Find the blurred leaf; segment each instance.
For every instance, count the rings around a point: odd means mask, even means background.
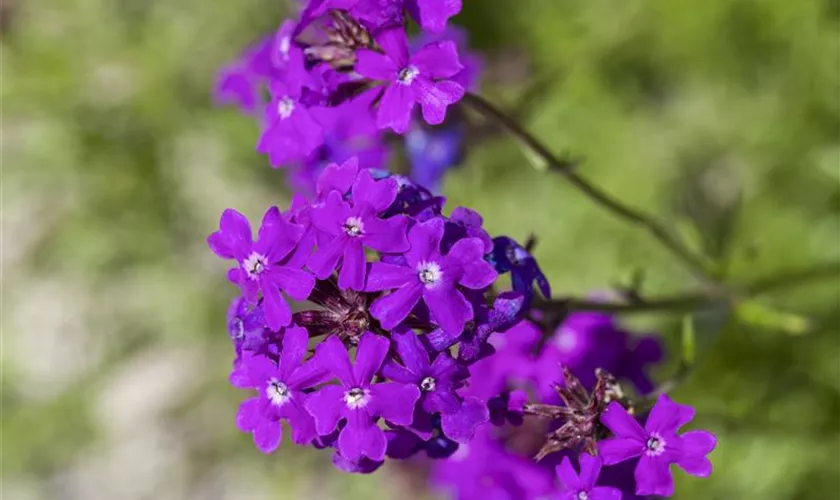
[[[805,317],[797,314],[783,311],[764,305],[756,301],[744,301],[739,304],[736,310],[739,319],[750,325],[764,329],[774,331],[780,331],[792,335],[803,335],[809,333],[813,330],[813,326],[812,321]]]

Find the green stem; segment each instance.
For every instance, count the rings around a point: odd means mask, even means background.
[[[504,128],[526,148],[539,157],[545,164],[549,171],[562,175],[585,195],[598,204],[615,215],[635,225],[646,229],[664,246],[685,263],[698,275],[708,281],[714,281],[704,259],[696,255],[688,248],[662,224],[653,217],[614,198],[589,182],[574,171],[577,161],[567,158],[560,158],[555,155],[541,142],[523,128],[514,120],[481,96],[467,92],[463,99],[463,103]]]

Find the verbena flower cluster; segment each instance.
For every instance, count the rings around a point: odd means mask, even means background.
[[[236,352],[230,383],[255,394],[240,406],[235,422],[265,454],[277,450],[285,421],[296,444],[331,450],[336,468],[353,473],[373,473],[387,458],[401,460],[423,455],[436,460],[432,479],[462,499],[511,498],[615,499],[672,494],[671,463],[697,476],[709,475],[714,436],[704,431],[676,432],[693,417],[693,410],[660,395],[647,415],[626,394],[618,380],[628,380],[642,397],[655,391],[644,367],[663,358],[662,348],[654,336],[637,336],[621,330],[612,317],[594,313],[571,313],[556,330],[531,307],[534,301],[551,299],[551,287],[526,243],[487,234],[481,214],[463,206],[451,210],[437,193],[444,172],[459,162],[467,127],[456,104],[476,85],[481,59],[466,51],[466,36],[447,23],[462,8],[460,0],[309,0],[295,19],[283,22],[275,33],[262,39],[223,71],[215,93],[219,102],[233,102],[258,119],[261,131],[257,147],[275,168],[283,168],[295,195],[288,208],[269,207],[257,228],[236,210],[226,209],[208,243],[215,255],[234,263],[226,277],[241,291],[228,310],[228,329]],[[390,173],[386,167],[397,150],[404,151],[412,166],[410,178]],[[405,27],[412,21],[422,28],[410,41]]]

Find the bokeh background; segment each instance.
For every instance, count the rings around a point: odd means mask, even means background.
[[[288,5],[276,0],[3,0],[2,14],[3,283],[2,490],[5,499],[322,499],[419,498],[422,492],[393,466],[367,478],[334,472],[326,454],[303,452],[286,443],[275,456],[263,457],[232,424],[242,394],[226,385],[231,354],[223,320],[227,302],[237,291],[224,280],[225,265],[209,253],[204,242],[224,208],[234,207],[256,218],[268,205],[288,201],[282,178],[254,150],[257,125],[234,110],[214,108],[209,97],[217,69],[251,41],[278,25]],[[579,172],[612,194],[664,218],[697,249],[718,261],[733,284],[837,259],[840,251],[840,4],[835,0],[468,0],[457,22],[469,28],[474,46],[488,58],[484,95],[515,114],[554,149],[586,157]],[[676,499],[831,499],[840,496],[840,294],[836,276],[764,296],[739,311],[722,309],[698,319],[697,365],[673,396],[697,407],[697,425],[719,433],[715,475],[705,481],[679,474]],[[620,222],[557,177],[532,169],[514,142],[494,137],[473,142],[464,166],[446,179],[443,190],[452,202],[481,210],[492,233],[540,237],[536,253],[558,294],[580,294],[626,283],[629,276],[644,270],[643,292],[656,295],[695,289],[699,284],[643,231]],[[680,315],[628,317],[639,328],[660,331],[678,355]],[[676,367],[676,356],[657,373],[666,378]]]

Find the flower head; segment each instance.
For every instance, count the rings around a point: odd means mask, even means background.
[[[716,445],[716,437],[707,431],[697,430],[678,435],[679,428],[688,423],[694,416],[694,408],[674,403],[667,395],[662,394],[649,414],[644,428],[619,404],[614,402],[609,405],[600,420],[615,436],[600,443],[599,450],[605,464],[610,465],[641,456],[635,470],[636,492],[640,495],[652,495],[669,496],[673,495],[674,485],[669,466],[674,463],[691,475],[706,477],[711,474],[712,465],[706,456]]]
[[[399,133],[405,133],[409,126],[412,111],[418,102],[425,122],[433,125],[443,123],[447,107],[463,98],[464,88],[459,84],[447,79],[458,73],[462,69],[455,44],[451,42],[436,42],[427,45],[413,55],[409,55],[408,39],[403,27],[382,30],[377,39],[385,54],[369,50],[360,50],[355,70],[361,75],[374,80],[386,82],[377,112],[377,123],[380,128],[390,128]]]

